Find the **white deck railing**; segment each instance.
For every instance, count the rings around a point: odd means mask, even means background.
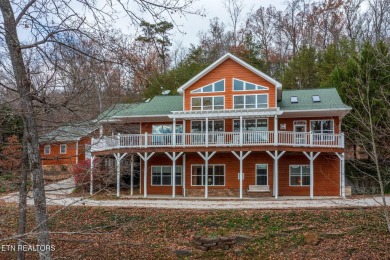
[[[248,146],[282,146],[305,147],[344,148],[344,137],[343,133],[339,134],[320,134],[308,132],[295,132],[279,131],[276,136],[273,131],[251,131],[240,134],[239,132],[214,132],[206,134],[204,133],[195,133],[159,134],[134,134],[110,136],[105,136],[101,138],[92,138],[92,152],[104,151],[108,150],[130,148],[187,147],[225,147]]]

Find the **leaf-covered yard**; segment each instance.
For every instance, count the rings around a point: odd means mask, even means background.
[[[178,210],[156,209],[71,207],[64,209],[50,206],[49,211],[51,217],[50,226],[52,233],[52,243],[55,247],[54,258],[77,259],[168,259],[177,258],[175,251],[179,249],[187,249],[193,252],[188,258],[242,258],[246,259],[261,258],[328,258],[390,259],[390,236],[387,232],[379,209],[283,210]],[[244,235],[250,239],[227,250],[218,249],[205,252],[195,248],[193,240],[194,236],[211,237],[230,236]],[[16,230],[17,210],[16,205],[2,204],[0,208],[0,235],[2,239],[13,234]],[[319,235],[319,243],[315,245],[306,244],[303,235],[306,231]],[[0,259],[15,258],[15,253],[2,251],[0,246]],[[28,259],[37,259],[37,253],[29,253]],[[0,241],[1,246],[11,244],[15,241]],[[32,208],[29,212],[29,222],[33,221]],[[29,243],[36,244],[35,240],[30,238]]]

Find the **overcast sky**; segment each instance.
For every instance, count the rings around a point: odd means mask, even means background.
[[[177,19],[177,23],[184,26],[181,27],[182,31],[186,33],[185,35],[181,34],[175,30],[174,41],[182,41],[183,45],[188,47],[192,43],[197,43],[198,41],[197,35],[199,31],[206,31],[209,27],[209,22],[211,18],[218,17],[228,28],[231,24],[229,17],[223,4],[223,0],[198,0],[194,5],[194,9],[203,7],[206,13],[206,17],[202,17],[193,15],[190,15],[185,18]],[[245,18],[247,13],[249,13],[251,9],[255,10],[262,6],[267,7],[271,5],[275,6],[276,8],[282,10],[285,8],[284,4],[286,0],[243,0],[244,10],[241,16]]]

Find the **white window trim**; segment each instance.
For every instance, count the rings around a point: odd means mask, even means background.
[[[207,166],[213,166],[213,170],[214,168],[214,166],[223,166],[224,168],[224,185],[209,185],[207,186],[218,187],[225,187],[226,185],[226,164],[210,164]],[[201,166],[202,168],[205,167],[205,164],[192,164],[191,167],[191,186],[198,187],[205,187],[205,185],[193,185],[192,181],[193,179],[193,167],[196,166]],[[210,176],[209,172],[208,174],[208,178]]]
[[[212,119],[214,120],[208,120],[209,125],[210,124],[213,124],[215,120],[216,121],[223,121],[223,128],[224,130],[222,131],[209,131],[210,134],[210,132],[217,133],[225,132],[225,121],[224,119],[214,119],[216,120]],[[201,121],[205,123],[206,120],[202,119],[198,120],[190,120],[190,133],[192,133],[192,122],[195,121]],[[199,132],[202,133],[206,133],[204,132]],[[198,131],[197,133],[199,133]]]
[[[289,167],[289,186],[294,187],[308,187],[311,185],[302,185],[302,167],[305,166],[309,167],[310,169],[310,165],[304,164],[290,164]],[[301,185],[291,185],[291,166],[300,166],[301,168],[300,176],[301,180]],[[311,177],[310,174],[309,177]]]
[[[162,187],[160,186],[168,187],[172,187],[172,165],[152,165],[150,169],[150,173],[151,175],[150,182],[151,186]],[[171,184],[169,185],[163,185],[153,184],[153,173],[152,168],[155,167],[170,167],[171,169]],[[176,186],[182,186],[183,179],[183,175],[182,166],[180,165],[175,166],[181,169],[181,183],[179,184],[174,185]],[[161,177],[162,178],[162,174]],[[162,179],[161,180],[162,183]]]
[[[255,164],[255,183],[256,185],[260,185],[261,184],[257,184],[257,165],[266,165],[267,169],[267,176],[266,174],[267,178],[267,184],[265,185],[269,185],[269,169],[268,164],[264,163],[258,163],[260,164]]]
[[[66,154],[67,152],[67,144],[61,144],[60,147],[60,154]],[[62,150],[63,145],[65,147],[65,151],[63,153]]]
[[[232,78],[232,91],[236,92],[237,91],[237,92],[246,91],[265,91],[269,90],[269,87],[258,84],[251,82],[243,80],[236,78]],[[244,88],[243,90],[235,90],[234,87],[234,80],[238,80],[243,82],[244,84]],[[246,90],[245,87],[246,83],[249,83],[255,85],[256,87],[259,86],[267,89],[262,89]]]
[[[218,80],[214,82],[208,84],[204,86],[198,88],[191,91],[190,90],[190,94],[196,94],[213,93],[218,93],[225,92],[226,87],[226,83],[225,79],[222,79]],[[224,86],[224,90],[222,91],[215,91],[215,83],[219,82],[222,81],[223,81]],[[210,85],[212,85],[212,91],[210,92],[203,92],[203,88]],[[200,92],[193,92],[200,89],[202,89],[202,91]]]
[[[335,134],[335,124],[334,119],[320,119],[316,120],[310,120],[310,132],[311,130],[314,134],[314,130],[312,130],[312,122],[315,121],[333,121],[333,130],[332,128],[333,133],[326,133],[329,134]]]
[[[223,95],[215,95],[217,96],[211,95],[213,96],[197,96],[191,97],[191,105],[190,110],[193,111],[209,111],[220,110],[224,110],[226,106],[225,101],[225,96]],[[207,110],[203,109],[203,98],[207,98],[210,97],[212,98],[212,108],[211,110]],[[223,108],[219,109],[214,109],[215,104],[214,103],[214,98],[217,97],[222,97],[223,99]],[[201,103],[200,110],[193,110],[193,99],[195,98],[199,98],[201,99]]]
[[[269,107],[269,94],[267,93],[253,93],[251,94],[234,95],[233,94],[232,106],[233,104],[232,108],[235,109],[234,106],[235,105],[234,102],[234,98],[237,96],[250,96],[254,95],[256,96],[255,101],[256,99],[255,105],[256,103],[256,107],[254,108],[247,108],[245,107],[246,105],[245,101],[246,99],[244,98],[244,108],[241,109],[268,109]],[[264,107],[258,108],[257,107],[257,96],[260,95],[266,95],[267,97],[267,107],[263,108]],[[236,109],[240,109],[242,108],[238,108]]]
[[[248,120],[256,120],[256,124],[257,124],[257,120],[262,119],[260,120],[264,120],[265,119],[267,122],[267,130],[259,130],[262,131],[269,131],[269,118],[247,118],[248,119],[243,119],[243,122],[245,126],[245,121]],[[234,119],[233,117],[232,122],[232,127],[234,133],[234,121],[239,121],[239,119]],[[243,131],[245,132],[244,128]]]
[[[44,148],[44,154],[47,155],[51,154],[51,145],[45,145]],[[47,146],[49,151],[47,153],[46,150]]]

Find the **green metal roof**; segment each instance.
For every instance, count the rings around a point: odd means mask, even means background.
[[[97,121],[105,120],[117,115],[119,113],[125,110],[130,110],[137,106],[139,104],[135,103],[119,103],[111,106],[98,116],[96,120]]]
[[[282,101],[278,101],[278,105],[280,109],[285,111],[292,110],[306,110],[329,109],[350,109],[350,107],[344,104],[335,88],[328,88],[326,89],[314,89],[292,90],[283,90],[282,95]],[[312,96],[319,95],[321,102],[313,102]],[[298,103],[291,103],[291,97],[295,95],[298,99]]]
[[[83,122],[76,125],[75,124],[71,125],[62,126],[53,131],[47,133],[41,137],[39,139],[40,142],[55,142],[72,141],[76,141],[98,129],[99,127],[95,124],[91,122]]]
[[[167,115],[171,114],[171,111],[179,111],[183,110],[183,100],[182,96],[176,95],[170,96],[156,96],[148,102],[138,104],[133,107],[128,108],[117,112],[113,117],[141,116],[162,115]]]

